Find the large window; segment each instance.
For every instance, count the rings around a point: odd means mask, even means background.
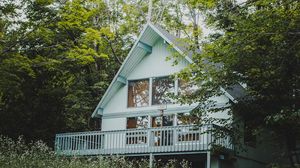
[[[143,80],[129,81],[128,86],[128,107],[141,107],[148,106],[149,104],[149,81],[150,80],[147,79]]]
[[[169,98],[170,94],[175,93],[175,89],[174,80],[168,77],[164,77],[162,78],[153,78],[152,91],[152,105],[165,104],[171,103],[171,99]]]
[[[180,79],[179,79],[177,83],[176,81],[169,77],[158,77],[154,78],[149,78],[141,80],[137,80],[129,81],[128,84],[128,107],[143,107],[151,105],[157,105],[174,103],[176,101],[171,98],[171,95],[189,95],[193,93],[196,89],[196,85],[190,84],[190,83]],[[152,80],[151,85],[150,87],[150,81]],[[175,89],[175,84],[176,86],[177,89]]]

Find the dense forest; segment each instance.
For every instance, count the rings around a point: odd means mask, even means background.
[[[153,0],[152,10],[148,10],[149,1],[137,0],[118,0],[114,1],[96,0],[2,0],[0,6],[0,134],[15,138],[21,135],[27,140],[36,140],[40,139],[52,145],[56,133],[70,131],[99,130],[99,121],[91,119],[91,114],[126,56],[146,21],[151,16],[150,21],[161,26],[173,34],[183,39],[188,47],[189,51],[195,51],[193,58],[194,62],[180,73],[179,77],[201,86],[194,94],[180,97],[177,100],[183,103],[201,102],[195,112],[200,113],[215,112],[216,108],[207,111],[207,106],[213,106],[213,102],[206,103],[210,97],[222,94],[220,87],[227,88],[237,83],[247,84],[247,96],[234,105],[227,107],[232,109],[233,115],[237,114],[249,124],[250,134],[257,134],[268,128],[278,143],[285,143],[290,153],[299,139],[300,99],[300,2],[296,0],[255,0],[243,1],[221,0],[187,0],[181,1]],[[174,55],[179,60],[180,56]]]
[[[99,129],[99,124],[97,120],[92,120],[90,116],[130,49],[135,39],[145,23],[147,15],[148,2],[131,0],[126,1],[78,0],[69,1],[49,0],[24,0],[20,1],[6,0],[0,2],[0,53],[0,76],[0,133],[15,138],[21,135],[30,140],[43,140],[52,146],[55,134],[59,132],[93,130]],[[171,31],[179,33],[191,29],[190,23],[183,24],[183,20],[188,18],[181,7],[188,7],[183,3],[179,6],[174,2],[154,1],[152,20],[163,25]],[[200,30],[198,18],[194,22],[195,32]],[[186,14],[192,14],[198,17],[199,13],[193,13],[196,9],[192,12],[190,11]]]

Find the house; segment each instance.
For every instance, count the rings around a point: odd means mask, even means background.
[[[224,137],[220,138],[214,137],[210,130],[219,128],[221,126],[211,125],[205,125],[198,127],[195,123],[197,119],[189,114],[192,109],[196,107],[196,104],[188,105],[181,105],[171,100],[167,95],[171,93],[176,95],[194,89],[181,80],[170,78],[170,75],[180,71],[192,62],[184,47],[177,38],[173,36],[159,26],[151,23],[147,23],[141,33],[115,77],[93,113],[92,117],[101,119],[101,131],[82,132],[57,134],[55,141],[56,153],[63,155],[104,155],[145,156],[149,156],[151,165],[153,158],[161,156],[175,156],[194,158],[198,161],[197,166],[210,168],[239,167],[248,167],[254,168],[263,166],[265,162],[264,152],[256,153],[256,148],[250,149],[250,153],[244,153],[239,156],[235,155],[234,147],[230,142],[230,137]],[[213,98],[217,103],[218,106],[224,106],[230,101],[236,101],[242,86],[239,85],[235,87],[239,92],[234,90],[224,91],[224,95]],[[175,65],[166,59],[174,54],[179,53],[184,57]],[[214,144],[226,149],[224,153],[216,155],[211,150]],[[215,113],[213,117],[226,118],[231,117],[225,112]]]

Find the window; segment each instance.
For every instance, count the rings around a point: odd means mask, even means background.
[[[168,96],[173,93],[175,92],[175,81],[168,77],[164,77],[162,78],[153,78],[152,91],[152,105],[157,105],[162,104],[171,103],[171,100]]]
[[[178,82],[178,95],[190,95],[196,90],[196,86],[182,79],[179,79]]]
[[[138,128],[146,128],[148,127],[148,123],[149,121],[147,116],[141,116],[137,117],[131,117],[127,118],[127,129]]]
[[[169,126],[173,126],[173,122],[174,120],[173,115],[169,115],[165,116],[158,116],[152,117],[152,127],[156,127]]]
[[[149,81],[150,80],[147,79],[143,80],[129,81],[128,86],[128,107],[141,107],[148,106],[149,104]]]
[[[147,131],[146,131],[142,129],[138,131],[134,130],[136,131],[126,133],[126,144],[132,144],[130,145],[137,144],[146,144],[147,142]],[[149,121],[147,116],[140,116],[138,117],[131,117],[127,118],[127,129],[146,128],[148,127],[148,123]]]

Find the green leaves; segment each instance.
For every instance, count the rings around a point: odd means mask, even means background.
[[[191,73],[195,75],[190,77],[191,82],[200,83],[205,81],[198,90],[196,95],[186,98],[187,102],[196,101],[200,101],[200,107],[205,107],[205,103],[213,96],[220,94],[217,90],[217,86],[228,87],[238,83],[248,84],[246,88],[247,96],[241,99],[236,103],[232,104],[231,109],[238,119],[240,117],[252,125],[252,129],[256,132],[263,131],[267,129],[275,133],[277,139],[274,138],[275,143],[286,142],[288,147],[290,145],[285,138],[295,139],[300,136],[299,113],[300,103],[299,89],[300,70],[299,72],[300,62],[299,56],[300,48],[300,37],[298,31],[300,28],[300,3],[297,1],[277,1],[259,0],[257,1],[247,1],[240,3],[233,1],[216,1],[212,8],[204,8],[209,25],[223,33],[217,33],[209,38],[209,42],[204,43],[201,54],[194,54],[194,63],[190,66],[188,70],[184,70],[181,74]],[[291,128],[287,133],[287,128]],[[213,109],[211,113],[216,112]]]
[[[0,113],[0,132],[11,137],[16,137],[22,133],[28,140],[43,139],[53,146],[53,136],[58,132],[92,129],[96,129],[93,123],[89,125],[91,113],[102,96],[120,65],[116,60],[122,61],[132,42],[128,34],[133,34],[130,29],[120,30],[122,26],[113,26],[119,18],[114,15],[102,0],[96,0],[82,1],[78,0],[59,3],[49,0],[38,0],[34,1],[24,1],[24,19],[19,22],[15,22],[17,16],[3,11],[7,6],[0,5],[0,13],[6,14],[0,16]],[[126,43],[127,47],[122,44]]]
[[[58,26],[61,28],[69,29],[74,30],[80,30],[82,31],[87,24],[92,24],[90,23],[89,22],[89,18],[90,20],[93,13],[92,10],[89,10],[83,6],[85,2],[81,0],[75,0],[73,1],[68,1],[62,9],[59,16],[60,16],[61,20],[61,21],[58,22]]]

